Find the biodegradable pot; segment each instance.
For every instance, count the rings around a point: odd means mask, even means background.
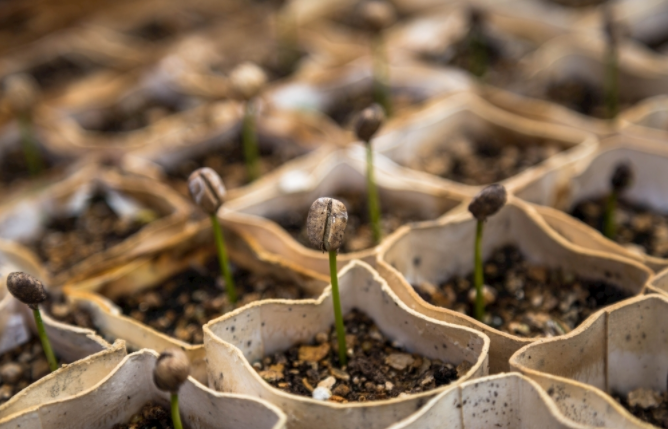
[[[378,252],[377,269],[392,289],[406,305],[431,318],[470,327],[483,332],[490,337],[490,373],[507,372],[509,358],[518,348],[537,340],[534,338],[524,338],[500,331],[478,321],[472,317],[445,308],[432,305],[421,299],[411,285],[427,281],[435,285],[455,275],[465,275],[473,270],[473,251],[476,222],[468,211],[459,211],[434,222],[415,226],[396,235],[382,245]],[[511,196],[508,203],[496,214],[487,220],[483,237],[482,258],[486,259],[495,249],[510,244],[517,246],[528,261],[552,268],[564,268],[573,274],[592,279],[600,279],[615,285],[632,294],[640,293],[651,276],[651,271],[638,262],[615,255],[598,252],[573,245],[552,230],[531,206]]]
[[[251,366],[250,362],[298,343],[308,341],[321,331],[327,331],[334,321],[330,288],[318,300],[302,301],[277,300],[254,303],[204,325],[208,365],[209,382],[216,390],[250,394],[267,400],[283,409],[288,416],[288,428],[383,428],[408,415],[423,405],[426,399],[448,388],[444,386],[430,391],[384,401],[347,404],[317,401],[311,398],[289,394],[268,385]],[[455,383],[487,374],[487,354],[489,339],[480,333],[427,318],[405,306],[371,267],[360,261],[353,261],[340,272],[339,281],[341,304],[344,313],[356,308],[370,316],[385,335],[403,345],[410,351],[457,364],[467,360],[473,367]]]
[[[153,372],[158,354],[150,350],[143,350],[127,356],[105,377],[98,382],[94,387],[69,398],[50,403],[43,404],[21,414],[0,420],[0,428],[55,429],[64,427],[97,429],[108,428],[120,423],[125,423],[150,400],[169,409],[169,393],[158,390],[153,381]],[[191,428],[234,428],[245,427],[263,429],[281,429],[285,427],[286,416],[277,408],[258,399],[237,395],[214,392],[189,377],[179,390],[179,408],[183,424]]]
[[[663,329],[668,307],[668,298],[653,294],[623,301],[613,305],[598,313],[569,334],[560,337],[543,340],[522,348],[513,355],[510,361],[511,368],[530,376],[559,381],[563,379],[576,380],[597,396],[606,395],[606,401],[601,400],[589,406],[597,406],[597,413],[592,412],[568,417],[575,418],[584,423],[600,425],[603,421],[607,427],[623,427],[605,420],[627,420],[624,427],[654,427],[640,422],[605,393],[616,392],[624,395],[633,390],[641,387],[658,390],[666,389],[666,374],[668,367],[665,358],[667,351]]]
[[[333,195],[338,191],[366,191],[366,167],[365,148],[359,144],[330,153],[325,158],[313,158],[293,169],[274,176],[272,181],[223,206],[220,215],[225,225],[243,238],[260,258],[283,265],[304,267],[309,276],[329,280],[328,254],[303,246],[274,221],[270,219],[295,210],[307,212],[313,201],[320,197]],[[433,219],[457,206],[464,200],[465,196],[430,183],[425,183],[376,153],[374,157],[374,171],[381,207],[393,205],[409,210],[425,219]],[[375,247],[359,251],[339,254],[340,266],[353,259],[361,259],[368,263],[374,264]]]
[[[622,126],[623,132],[643,137],[649,139],[654,139],[664,144],[668,138],[668,96],[663,95],[659,95],[654,97],[649,98],[635,106],[626,110],[620,118]]]
[[[466,429],[495,427],[522,428],[579,429],[583,427],[570,421],[560,414],[560,410],[541,387],[529,378],[515,373],[511,373],[485,377],[467,382],[451,388],[432,399],[418,411],[407,418],[389,427],[388,429],[434,429],[443,427],[444,421],[451,429]]]
[[[410,115],[406,115],[391,122],[374,141],[379,152],[401,165],[410,165],[416,158],[416,152],[426,148],[457,144],[457,137],[474,138],[485,138],[486,134],[496,137],[505,145],[522,145],[522,139],[541,139],[544,143],[553,142],[563,150],[540,163],[502,181],[508,190],[529,201],[550,205],[557,197],[559,188],[577,171],[587,164],[598,146],[598,141],[593,135],[569,128],[537,122],[504,112],[472,94],[456,94],[433,102]],[[484,186],[467,185],[416,170],[415,175],[426,181],[471,196],[479,192]]]
[[[4,204],[0,209],[0,237],[25,243],[37,238],[42,232],[44,222],[53,216],[77,214],[81,211],[88,196],[98,189],[107,193],[114,200],[109,202],[120,215],[131,216],[143,207],[147,207],[163,216],[159,219],[155,220],[120,243],[87,258],[60,273],[53,273],[52,284],[56,286],[73,277],[82,278],[96,271],[111,267],[127,260],[156,251],[167,241],[174,232],[181,229],[190,210],[187,202],[164,185],[140,178],[123,176],[109,170],[101,170],[97,165],[88,165],[66,179],[53,185]]]
[[[585,168],[562,188],[558,208],[568,212],[577,204],[585,200],[606,195],[610,192],[610,177],[618,162],[627,161],[631,163],[635,175],[630,188],[624,191],[623,198],[659,212],[668,213],[668,207],[666,203],[668,196],[664,188],[663,172],[668,164],[668,149],[653,141],[625,133],[609,138],[603,142],[603,147]],[[565,214],[560,214],[548,209],[536,208],[548,224],[568,240],[578,245],[592,249],[610,252],[642,261],[646,265],[656,271],[660,270],[668,266],[668,259],[650,256],[637,247],[626,248],[606,238],[599,232]]]

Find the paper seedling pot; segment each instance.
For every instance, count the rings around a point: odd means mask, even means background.
[[[665,188],[665,170],[668,165],[668,149],[653,141],[625,133],[604,139],[603,148],[580,173],[573,177],[562,190],[558,207],[568,212],[578,203],[585,200],[606,195],[610,192],[610,177],[615,166],[620,162],[628,160],[632,166],[635,177],[629,189],[624,191],[623,198],[659,212],[668,213],[668,193]],[[537,207],[536,209],[550,226],[568,240],[578,245],[592,249],[610,252],[641,261],[646,265],[656,271],[668,266],[668,259],[651,256],[645,253],[639,247],[627,248],[607,239],[597,231],[567,215]]]
[[[149,401],[162,405],[169,409],[169,394],[158,390],[153,381],[153,374],[157,353],[149,350],[142,350],[127,356],[105,377],[98,382],[95,386],[72,397],[36,407],[29,411],[1,420],[0,428],[50,429],[65,428],[105,429],[120,423],[125,423]],[[182,421],[187,427],[204,429],[245,427],[263,429],[281,429],[285,427],[285,416],[278,408],[258,399],[239,395],[219,393],[207,388],[190,377],[179,389],[179,405]]]
[[[300,342],[307,342],[319,332],[328,330],[334,321],[331,298],[331,290],[327,289],[318,300],[302,301],[277,300],[254,303],[208,323],[204,328],[208,363],[209,385],[220,391],[250,394],[264,399],[283,409],[288,416],[288,428],[383,428],[408,415],[422,406],[426,400],[448,387],[443,387],[430,391],[384,401],[342,404],[318,401],[314,399],[285,393],[265,383],[251,366],[251,362]],[[410,351],[457,364],[467,360],[473,366],[457,383],[487,374],[487,362],[488,338],[478,332],[429,319],[405,306],[371,267],[360,261],[353,261],[339,273],[339,284],[342,309],[344,313],[356,308],[370,316],[385,335],[406,347]]]
[[[392,289],[407,306],[429,317],[479,330],[490,336],[490,373],[508,372],[508,359],[519,348],[536,340],[516,336],[497,330],[466,315],[427,303],[416,292],[411,285],[427,281],[435,285],[455,275],[465,275],[473,271],[473,251],[476,220],[466,211],[459,211],[437,221],[414,226],[393,237],[381,246],[378,252],[377,269]],[[486,259],[495,249],[510,244],[517,246],[528,261],[552,268],[560,267],[576,275],[588,278],[605,280],[632,294],[641,293],[651,275],[651,271],[638,262],[615,255],[594,251],[573,245],[553,231],[531,206],[512,196],[503,208],[486,222],[482,248],[482,259]]]
[[[550,141],[563,150],[545,161],[501,182],[508,190],[530,201],[546,204],[552,203],[560,185],[576,171],[588,162],[598,145],[597,139],[592,135],[569,128],[537,122],[504,112],[472,94],[456,94],[433,102],[423,108],[389,123],[374,141],[379,152],[401,165],[409,165],[416,156],[416,152],[423,148],[444,146],[448,144],[455,145],[458,135],[465,138],[482,137],[488,134],[497,137],[506,145],[521,144],[521,139],[540,139],[545,145]],[[416,172],[423,180],[473,196],[484,187],[467,185],[422,172]]]
[[[529,378],[515,373],[511,373],[485,377],[466,382],[448,389],[429,401],[425,406],[409,417],[389,427],[388,429],[434,429],[443,427],[446,421],[448,428],[459,429],[502,427],[521,429],[539,428],[562,429],[579,429],[583,427],[564,418],[555,404],[541,387]]]
[[[41,234],[44,222],[51,216],[76,214],[84,210],[84,201],[97,189],[106,192],[109,197],[108,201],[120,215],[132,216],[145,206],[163,216],[152,222],[120,243],[102,252],[94,254],[62,272],[53,274],[52,285],[57,286],[74,277],[83,278],[93,272],[109,268],[137,256],[149,254],[158,249],[170,238],[173,233],[181,228],[189,212],[189,207],[186,201],[164,185],[145,179],[120,175],[112,171],[102,170],[97,165],[88,165],[62,181],[7,203],[0,207],[0,237],[24,243],[29,242]]]
[[[663,145],[668,138],[668,96],[662,95],[649,98],[631,108],[626,110],[620,118],[622,126],[623,132],[643,137],[649,139],[655,139]]]
[[[306,213],[313,202],[320,197],[332,197],[337,191],[348,192],[355,191],[366,192],[366,161],[364,149],[360,144],[335,151],[324,157],[307,160],[296,168],[281,173],[245,195],[227,203],[220,212],[223,223],[242,237],[260,258],[283,265],[304,267],[309,275],[329,281],[328,255],[301,244],[271,219],[294,210],[300,210]],[[374,157],[374,174],[380,197],[381,207],[395,205],[399,208],[408,209],[426,219],[433,219],[458,206],[465,199],[463,195],[420,180],[376,153]],[[374,248],[364,250],[338,254],[339,267],[353,259],[360,259],[373,264],[374,258]]]
[[[665,357],[668,351],[663,330],[668,307],[668,299],[658,293],[629,299],[613,305],[598,313],[569,334],[540,341],[522,348],[510,360],[510,368],[525,374],[554,380],[569,379],[577,381],[598,395],[606,395],[607,401],[597,403],[599,421],[609,415],[617,420],[621,415],[636,426],[626,423],[626,427],[653,427],[639,422],[605,393],[617,392],[623,395],[637,388],[643,387],[663,391],[666,387],[666,375],[668,368]],[[592,412],[589,416],[581,413],[580,418],[591,424],[598,421],[592,419],[597,416]]]

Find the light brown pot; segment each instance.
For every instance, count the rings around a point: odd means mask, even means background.
[[[631,299],[615,304],[600,312],[569,334],[556,338],[543,340],[518,350],[510,360],[511,368],[531,376],[537,376],[558,381],[564,378],[580,382],[597,395],[605,395],[606,401],[599,401],[598,418],[603,419],[625,419],[634,424],[626,423],[626,427],[652,427],[637,420],[605,393],[614,391],[625,394],[639,387],[661,390],[666,389],[666,374],[668,370],[665,359],[666,345],[663,330],[668,307],[668,299],[660,295],[652,294]],[[593,417],[583,415],[584,420]]]
[[[190,209],[186,201],[164,185],[140,178],[130,178],[108,170],[101,170],[97,165],[88,165],[65,180],[5,204],[0,209],[0,237],[26,243],[41,233],[43,222],[51,216],[70,213],[76,213],[87,196],[97,187],[116,196],[122,196],[129,199],[135,205],[147,207],[160,213],[163,217],[152,222],[122,242],[100,253],[95,254],[60,273],[53,273],[52,284],[56,286],[73,277],[83,278],[93,272],[105,269],[138,256],[149,254],[157,250],[176,232],[182,228]]]
[[[449,389],[432,399],[423,407],[409,417],[389,427],[388,429],[425,429],[442,427],[445,421],[450,429],[465,429],[499,427],[522,429],[540,428],[561,429],[571,428],[583,429],[583,427],[566,419],[560,414],[560,410],[541,387],[530,378],[514,373],[485,377],[467,382]]]
[[[545,204],[552,204],[561,185],[590,160],[598,146],[596,136],[569,128],[537,122],[507,113],[487,103],[475,95],[468,93],[462,93],[436,100],[423,108],[389,123],[374,142],[379,152],[401,165],[410,165],[417,152],[423,148],[442,146],[449,143],[454,144],[457,136],[471,136],[491,134],[503,140],[505,145],[511,145],[522,139],[533,138],[556,142],[564,151],[554,155],[543,162],[501,182],[508,190],[529,201]],[[414,172],[418,177],[433,184],[472,196],[481,190],[484,186],[472,186],[459,183],[422,172]]]
[[[207,352],[209,384],[217,390],[248,394],[262,398],[283,409],[288,416],[288,427],[293,428],[382,428],[408,415],[423,405],[426,399],[448,388],[443,387],[430,391],[384,401],[344,404],[318,401],[314,399],[285,393],[263,381],[249,363],[298,343],[308,341],[319,332],[327,331],[334,321],[330,288],[319,299],[306,301],[274,300],[252,304],[214,320],[205,325],[205,347]],[[354,308],[364,312],[374,320],[383,333],[413,352],[455,364],[468,361],[473,367],[455,383],[487,374],[487,353],[489,342],[487,337],[475,331],[432,320],[421,315],[405,306],[371,267],[360,261],[352,261],[339,273],[339,287],[343,314]]]
[[[365,149],[360,144],[330,153],[324,157],[312,159],[291,170],[275,176],[272,181],[225,205],[219,213],[225,225],[243,237],[252,249],[260,258],[283,265],[304,267],[309,275],[327,280],[329,276],[328,255],[302,245],[270,218],[294,210],[306,211],[317,198],[332,195],[339,191],[366,190],[366,166]],[[430,183],[426,183],[412,176],[376,153],[374,160],[375,179],[379,192],[380,204],[408,208],[426,218],[435,218],[459,205],[465,196]],[[339,255],[340,266],[353,259],[360,259],[373,265],[375,248]]]
[[[623,128],[623,132],[649,139],[654,139],[663,144],[668,140],[668,96],[662,95],[658,95],[647,99],[635,106],[626,110],[620,119]]]
[[[490,337],[490,373],[508,371],[508,359],[518,348],[537,340],[534,338],[524,338],[500,331],[458,312],[429,304],[419,297],[411,285],[427,281],[433,284],[438,284],[454,275],[465,275],[473,270],[473,248],[476,222],[468,211],[462,210],[433,222],[415,226],[396,235],[382,245],[378,252],[377,269],[392,289],[406,305],[429,317],[473,328],[483,332]],[[500,246],[511,244],[518,246],[528,260],[549,267],[560,267],[583,277],[605,280],[632,294],[641,293],[651,275],[651,271],[638,262],[615,255],[594,251],[573,245],[553,231],[531,206],[512,196],[505,207],[486,222],[481,253],[484,259]]]
[[[0,420],[0,428],[53,429],[68,427],[74,429],[101,429],[127,422],[145,403],[152,401],[169,408],[169,394],[161,391],[154,386],[152,374],[158,354],[149,350],[143,350],[127,356],[110,373],[91,388],[69,398],[38,406],[29,411]],[[258,399],[236,395],[215,392],[190,378],[179,389],[179,407],[182,420],[187,427],[204,429],[245,427],[263,429],[284,429],[286,417],[278,408]]]

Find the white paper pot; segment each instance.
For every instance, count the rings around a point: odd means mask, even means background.
[[[465,429],[503,427],[520,429],[543,428],[558,429],[575,428],[582,429],[582,427],[564,418],[554,403],[541,387],[529,378],[515,373],[510,373],[476,379],[451,388],[432,399],[421,409],[409,417],[389,427],[388,429],[434,429],[443,427],[444,421],[451,429]]]
[[[252,249],[262,259],[290,266],[294,265],[304,267],[309,275],[327,280],[329,276],[328,256],[312,248],[308,248],[301,244],[270,218],[297,209],[305,212],[317,198],[334,195],[338,191],[366,191],[366,159],[365,148],[360,145],[356,145],[330,153],[324,157],[308,159],[298,167],[275,176],[272,180],[224,206],[219,214],[225,225],[243,237]],[[391,204],[404,208],[410,208],[426,219],[435,218],[459,205],[466,196],[420,180],[381,156],[374,154],[374,171],[381,207]],[[373,264],[375,247],[363,250],[339,255],[340,266],[353,259],[360,259]]]
[[[597,139],[592,135],[569,128],[540,123],[507,113],[489,104],[473,94],[457,94],[436,101],[413,113],[391,122],[374,141],[379,152],[401,165],[409,165],[421,148],[436,147],[449,143],[456,144],[455,139],[458,135],[471,136],[484,136],[488,133],[504,140],[506,145],[511,145],[517,140],[531,138],[554,141],[564,151],[554,155],[538,165],[531,167],[501,182],[508,190],[529,201],[547,204],[551,204],[556,197],[562,184],[591,158],[598,145]],[[483,186],[472,186],[459,183],[422,172],[416,172],[421,179],[472,196],[481,190]]]
[[[663,144],[668,140],[668,96],[662,95],[649,98],[635,106],[626,110],[620,118],[624,133],[628,133],[650,139],[654,139]]]
[[[537,339],[523,338],[500,331],[478,321],[472,317],[444,308],[429,304],[418,295],[411,285],[427,281],[435,285],[455,275],[465,275],[473,270],[473,250],[476,222],[468,211],[459,211],[434,222],[417,225],[394,236],[379,248],[377,268],[392,289],[406,305],[429,317],[473,328],[481,331],[490,337],[490,373],[508,371],[508,359],[519,348]],[[528,204],[511,197],[506,205],[486,222],[483,236],[482,251],[483,261],[497,248],[510,244],[517,246],[529,262],[552,268],[562,268],[572,273],[586,278],[603,280],[617,286],[631,294],[641,293],[651,275],[651,271],[638,262],[615,255],[594,251],[573,245],[554,232]]]
[[[309,341],[316,333],[328,330],[334,320],[330,288],[316,301],[301,301],[278,300],[255,303],[208,323],[205,327],[205,346],[207,351],[209,382],[215,389],[228,392],[245,393],[265,399],[283,409],[288,416],[288,428],[383,428],[421,407],[426,399],[448,388],[442,387],[431,391],[385,401],[345,404],[318,401],[310,398],[285,393],[265,383],[251,366],[251,362],[300,342]],[[405,306],[388,287],[384,280],[366,264],[360,261],[353,261],[340,272],[339,282],[342,310],[344,314],[355,307],[370,316],[387,337],[400,343],[412,352],[458,364],[465,360],[474,366],[457,383],[487,374],[488,338],[475,331],[426,318]]]
[[[148,349],[129,355],[95,386],[72,397],[39,406],[32,410],[0,421],[0,428],[47,429],[71,428],[102,429],[126,422],[148,402],[152,401],[169,408],[169,394],[158,390],[153,383],[153,371],[158,354]],[[263,429],[281,429],[285,427],[285,416],[278,408],[258,399],[236,395],[215,392],[190,378],[179,389],[179,407],[182,420],[187,427],[204,429],[245,427]]]
[[[666,387],[666,374],[668,367],[665,357],[667,351],[663,329],[668,307],[668,299],[660,295],[653,294],[630,299],[613,305],[589,319],[577,329],[561,337],[544,340],[522,348],[510,360],[511,368],[533,377],[535,375],[558,380],[565,378],[582,383],[598,395],[614,392],[624,395],[633,390],[641,387],[663,391]],[[580,415],[582,421],[590,424],[599,423],[594,418],[605,421],[608,417],[618,420],[621,416],[630,421],[625,427],[653,427],[648,425],[642,425],[608,395],[606,402],[598,401],[598,414]]]

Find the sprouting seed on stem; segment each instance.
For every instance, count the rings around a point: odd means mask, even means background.
[[[371,34],[373,72],[374,100],[381,105],[388,116],[391,116],[393,111],[391,102],[389,84],[389,74],[384,41],[383,38],[383,31],[394,23],[396,19],[396,13],[393,6],[388,1],[380,0],[368,0],[361,4],[360,15],[366,27]]]
[[[16,74],[8,77],[5,81],[5,96],[8,102],[10,108],[18,123],[21,135],[21,144],[28,169],[31,175],[35,176],[39,174],[43,168],[43,163],[34,137],[33,122],[33,111],[37,102],[39,90],[38,85],[30,75],[24,74]]]
[[[48,298],[43,284],[36,278],[24,272],[13,272],[8,275],[7,280],[7,289],[14,297],[32,309],[39,337],[51,371],[56,371],[59,367],[56,359],[45,329],[39,308],[39,304],[43,303]]]
[[[225,280],[225,286],[229,301],[234,304],[237,299],[236,289],[229,265],[225,243],[220,224],[217,216],[217,212],[224,202],[226,192],[222,181],[218,174],[211,168],[205,167],[194,171],[190,176],[188,182],[188,186],[190,194],[194,202],[210,216],[219,258],[219,262],[222,274]]]
[[[374,178],[373,150],[370,141],[385,120],[385,115],[381,106],[377,104],[373,105],[363,110],[358,116],[354,125],[355,132],[358,138],[366,143],[367,157],[367,175],[368,209],[371,222],[374,243],[379,244],[382,236],[381,225],[381,211],[377,188]]]
[[[307,235],[312,244],[320,250],[329,252],[329,261],[332,292],[332,297],[335,319],[335,325],[337,336],[339,360],[341,366],[345,366],[347,362],[347,350],[338,283],[338,274],[336,257],[337,251],[343,242],[348,217],[345,205],[336,199],[328,198],[319,198],[312,205],[307,216]]]
[[[264,71],[260,67],[253,63],[249,62],[244,62],[233,69],[228,77],[233,89],[238,96],[245,101],[248,101],[254,98],[260,94],[267,82],[267,77]]]
[[[482,321],[484,317],[485,300],[483,291],[484,279],[482,259],[482,238],[484,223],[489,217],[497,213],[505,204],[507,200],[507,193],[505,187],[499,184],[492,184],[482,189],[473,199],[467,208],[477,221],[474,248],[474,285],[476,290],[475,301],[475,318]]]
[[[178,348],[169,348],[161,353],[157,359],[153,374],[154,383],[158,389],[170,393],[171,397],[171,412],[174,429],[182,429],[182,425],[179,411],[178,398],[178,392],[181,386],[187,379],[190,373],[190,362],[184,351]]]
[[[622,192],[628,188],[632,184],[634,177],[633,169],[628,161],[623,161],[616,165],[610,180],[611,190],[606,203],[603,222],[603,232],[606,237],[613,239],[616,234],[616,226],[614,218],[618,199]]]

